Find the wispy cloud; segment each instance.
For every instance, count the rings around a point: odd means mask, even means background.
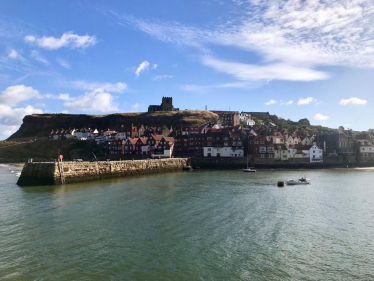
[[[30,35],[24,37],[25,41],[36,46],[50,50],[55,50],[60,48],[65,47],[73,49],[77,48],[84,49],[88,47],[93,46],[97,43],[96,36],[83,35],[83,36],[75,34],[71,32],[66,32],[59,38],[51,36],[49,37],[45,36],[41,37]]]
[[[157,80],[155,81],[165,79],[170,79],[174,77],[173,75],[158,75],[154,77],[153,80]]]
[[[287,101],[282,101],[281,100],[280,105],[292,105],[293,103],[293,101],[291,100],[289,101],[285,102]]]
[[[329,116],[323,115],[319,113],[318,113],[312,117],[316,120],[321,121],[325,121],[329,119]]]
[[[70,69],[70,65],[69,62],[61,58],[57,57],[56,59],[57,63],[59,63],[62,67],[66,69]]]
[[[143,61],[138,67],[135,72],[136,77],[139,77],[140,74],[148,69],[149,69],[150,63],[147,61]]]
[[[44,57],[36,50],[32,50],[30,54],[30,56],[31,58],[44,64],[44,65],[48,65],[50,64],[48,60]]]
[[[211,57],[205,56],[202,60],[203,64],[212,67],[214,70],[228,74],[229,74],[240,80],[246,81],[251,80],[278,80],[301,81],[309,81],[327,79],[328,75],[325,73],[306,68],[292,66],[283,63],[279,63],[267,65],[258,65],[229,62],[216,59]]]
[[[352,97],[348,99],[340,99],[342,100],[338,103],[341,105],[353,104],[354,105],[363,105],[367,104],[367,100],[361,99],[356,97]]]
[[[265,105],[272,105],[277,103],[278,102],[272,99],[270,101],[266,102],[265,101]]]
[[[182,85],[181,84],[180,89],[184,91],[195,92],[204,92],[209,91],[213,89],[225,88],[244,89],[252,89],[258,87],[258,83],[238,82],[232,82],[234,83],[229,83],[210,85],[196,85],[192,84]]]
[[[104,91],[115,93],[123,93],[127,88],[127,84],[122,82],[114,83],[105,83],[90,81],[80,80],[77,80],[73,81],[61,81],[59,85],[70,88],[80,89],[88,91],[92,91],[97,89],[101,89]]]
[[[167,22],[138,19],[127,15],[123,16],[109,10],[110,15],[116,17],[120,25],[127,26],[131,25],[159,40],[168,43],[193,47],[204,53],[213,45],[220,45],[257,53],[263,60],[257,65],[226,61],[224,58],[216,59],[203,57],[202,62],[218,71],[232,75],[240,80],[255,79],[275,79],[293,81],[309,81],[325,79],[329,78],[329,74],[317,69],[322,66],[344,66],[357,68],[374,68],[374,50],[373,46],[374,24],[374,8],[364,0],[288,1],[275,0],[273,1],[240,1],[242,14],[224,24],[201,28],[176,22]],[[254,78],[249,74],[254,73]],[[234,69],[230,70],[231,65]]]
[[[61,93],[57,95],[50,94],[46,94],[45,97],[49,99],[55,99],[67,101],[74,100],[74,98],[70,97],[71,96],[67,93]]]
[[[298,105],[306,105],[311,103],[316,100],[312,97],[308,97],[306,98],[300,98],[298,101]]]

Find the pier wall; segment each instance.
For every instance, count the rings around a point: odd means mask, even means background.
[[[142,160],[110,161],[88,162],[63,162],[62,165],[64,179],[66,184],[96,180],[110,178],[134,176],[143,174],[154,173],[168,172],[180,170],[189,164],[189,158],[172,158],[170,159]],[[50,162],[27,162],[23,169],[17,184],[21,186],[50,185],[58,185],[62,184],[60,168],[58,163]]]

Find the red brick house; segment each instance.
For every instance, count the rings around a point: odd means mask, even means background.
[[[125,150],[125,140],[113,140],[109,142],[108,143],[108,154],[113,155],[120,154],[124,154]]]

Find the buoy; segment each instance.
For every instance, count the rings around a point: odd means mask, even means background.
[[[280,187],[284,187],[285,186],[285,182],[283,181],[278,181],[277,186]]]

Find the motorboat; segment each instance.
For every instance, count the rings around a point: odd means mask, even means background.
[[[286,183],[288,185],[301,185],[310,184],[311,180],[304,177],[298,180],[295,180],[291,179],[287,180]]]
[[[300,179],[299,178],[299,182],[304,183],[310,183],[311,180],[307,178],[305,176],[303,177]]]

